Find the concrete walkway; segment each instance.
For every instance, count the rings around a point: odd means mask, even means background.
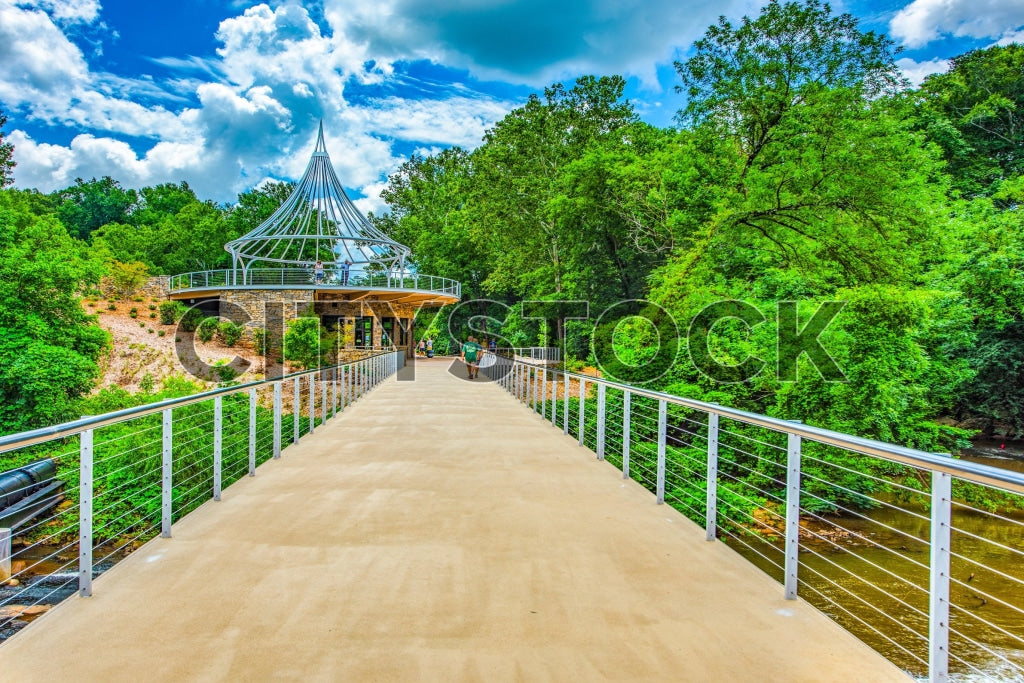
[[[782,600],[782,588],[721,543],[707,543],[702,530],[583,449],[492,384],[449,376],[444,362],[419,363],[415,382],[388,381],[336,419],[226,491],[222,502],[208,504],[173,527],[174,539],[155,539],[95,582],[93,598],[71,598],[0,647],[0,681],[258,681],[274,679],[313,681],[867,681],[908,680],[903,674],[807,604]]]

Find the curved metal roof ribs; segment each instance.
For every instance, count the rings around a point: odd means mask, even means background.
[[[289,197],[267,220],[245,235],[226,244],[225,249],[232,254],[235,269],[247,272],[254,263],[262,262],[307,267],[319,260],[328,264],[350,261],[354,269],[383,272],[402,272],[410,249],[392,240],[375,228],[350,200],[335,173],[326,149],[321,121],[316,145],[304,174]]]

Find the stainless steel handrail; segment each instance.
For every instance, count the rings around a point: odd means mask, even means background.
[[[461,283],[452,279],[422,274],[409,275],[379,274],[353,274],[346,276],[341,268],[324,267],[322,278],[318,281],[312,268],[255,268],[243,273],[227,269],[199,271],[174,275],[168,278],[168,288],[171,292],[202,288],[244,288],[262,285],[271,286],[294,286],[302,288],[319,288],[342,287],[355,289],[368,288],[382,288],[406,291],[418,291],[447,294],[461,298]]]
[[[970,482],[991,486],[1019,494],[1024,494],[1024,474],[983,464],[957,460],[948,455],[932,453],[790,421],[638,387],[593,376],[559,370],[547,369],[552,373],[591,383],[629,392],[635,396],[642,396],[680,406],[789,434],[863,454],[933,471],[942,472]],[[541,366],[516,359],[514,362],[545,369]]]
[[[90,416],[60,424],[8,435],[0,437],[0,454],[52,440],[72,436],[86,430],[98,428],[136,418],[159,413],[169,408],[175,408],[202,402],[215,397],[238,393],[292,379],[348,366],[351,362],[292,373],[279,378],[260,380],[234,386],[214,389],[206,392],[162,401],[94,416]],[[389,355],[394,351],[384,351],[366,356],[366,359]]]

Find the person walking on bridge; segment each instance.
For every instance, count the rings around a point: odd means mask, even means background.
[[[483,352],[483,347],[479,344],[474,336],[469,336],[467,341],[462,346],[462,357],[467,367],[468,378],[473,379],[478,376],[479,368],[479,360],[480,356]]]

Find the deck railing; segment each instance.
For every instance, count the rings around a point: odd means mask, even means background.
[[[668,503],[703,527],[707,541],[722,540],[781,582],[785,598],[807,600],[914,676],[936,680],[1024,680],[1024,474],[654,391],[589,376],[561,371],[499,355],[483,371],[555,427],[650,490],[659,504]]]
[[[336,366],[294,373],[278,379],[253,382],[90,417],[52,427],[0,437],[0,475],[15,484],[0,488],[0,509],[21,498],[35,496],[38,487],[47,486],[48,500],[34,500],[45,512],[40,515],[4,516],[14,528],[0,529],[0,641],[21,627],[36,611],[76,592],[85,597],[92,594],[92,578],[152,536],[171,537],[173,523],[207,501],[220,501],[223,489],[245,476],[254,476],[260,463],[279,457],[287,444],[296,443],[404,366],[404,352],[393,350]],[[42,482],[21,474],[20,467],[43,459],[49,480]],[[53,491],[54,482],[63,483],[63,491]]]
[[[227,269],[200,271],[170,276],[168,286],[170,292],[206,289],[243,288],[254,287],[313,288],[389,289],[414,292],[428,292],[459,298],[461,294],[461,284],[452,279],[429,275],[413,274],[402,275],[353,273],[347,276],[340,268],[326,267],[319,279],[313,269],[290,268],[252,268],[247,271]]]

